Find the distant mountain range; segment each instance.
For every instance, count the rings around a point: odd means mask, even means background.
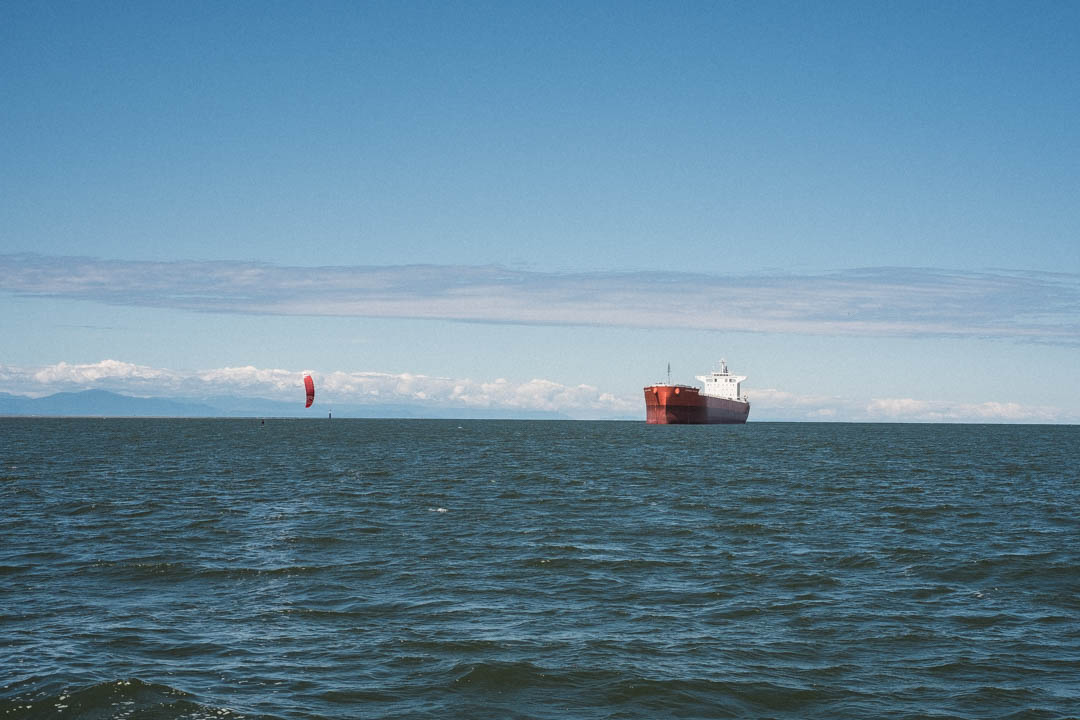
[[[87,390],[79,392],[62,392],[37,399],[0,392],[0,415],[35,416],[149,417],[321,417],[332,412],[334,417],[347,418],[512,419],[570,419],[565,415],[553,412],[518,410],[453,408],[405,404],[362,405],[358,404],[337,405],[305,409],[294,404],[264,399],[229,396],[220,396],[192,399],[135,397],[102,390]]]

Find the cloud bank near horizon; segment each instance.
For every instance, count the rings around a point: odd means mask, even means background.
[[[571,386],[539,378],[517,383],[502,378],[480,381],[403,373],[330,371],[326,372],[260,368],[248,366],[189,371],[150,367],[111,359],[95,363],[71,364],[64,362],[36,368],[0,366],[0,392],[38,397],[58,392],[99,389],[137,396],[194,399],[225,395],[298,402],[303,396],[302,377],[308,371],[316,380],[317,392],[321,404],[412,405],[480,410],[561,412],[572,417],[625,417],[637,414],[638,404],[586,384]]]
[[[759,412],[785,419],[823,421],[969,423],[1074,423],[1080,420],[1055,407],[990,401],[978,403],[908,398],[872,398],[868,400],[848,399],[822,395],[801,395],[774,389],[753,391],[751,399]]]
[[[461,409],[559,413],[579,419],[644,419],[643,399],[637,394],[610,391],[583,384],[570,386],[539,378],[517,383],[500,378],[482,381],[411,374],[368,371],[313,371],[321,404],[410,405]],[[303,394],[301,382],[304,371],[247,366],[188,371],[149,367],[111,359],[87,364],[60,363],[31,368],[0,365],[0,392],[39,397],[57,392],[100,389],[137,396],[195,399],[224,395],[298,402]],[[1080,421],[1058,408],[997,402],[967,403],[909,398],[877,398],[862,400],[822,395],[802,395],[777,389],[751,390],[752,419],[763,420],[1019,423],[1074,423]]]
[[[1080,347],[1080,274],[998,270],[978,272],[919,268],[860,268],[817,274],[710,275],[684,272],[535,272],[492,266],[452,266],[436,265],[300,267],[247,262],[139,261],[10,254],[0,256],[0,290],[19,296],[83,300],[119,306],[164,308],[213,313],[432,319],[534,325],[619,326],[834,335],[922,337],[939,336],[993,338]]]

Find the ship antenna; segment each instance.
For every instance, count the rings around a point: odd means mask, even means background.
[[[670,385],[671,383],[671,371],[670,362],[668,362],[667,367],[667,384]]]

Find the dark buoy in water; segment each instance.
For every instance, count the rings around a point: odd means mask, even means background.
[[[328,412],[328,419],[332,419],[332,411],[330,412]]]

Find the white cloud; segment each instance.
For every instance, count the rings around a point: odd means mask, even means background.
[[[758,389],[747,393],[752,395],[751,399],[755,406],[774,408],[808,407],[806,406],[820,407],[824,405],[835,405],[843,402],[838,398],[830,396],[798,394],[776,389]]]
[[[171,379],[171,372],[114,360],[104,360],[93,364],[70,364],[63,362],[37,370],[33,375],[33,380],[43,385],[64,384],[91,384],[105,380],[120,379],[135,381],[158,381]]]
[[[1062,414],[1060,410],[1052,407],[1025,405],[1013,402],[956,403],[942,400],[921,400],[910,398],[877,398],[871,400],[865,411],[871,419],[887,419],[901,421],[947,422],[1060,422]]]
[[[752,415],[760,420],[767,419],[822,421],[917,422],[1021,423],[1040,422],[1052,423],[1076,421],[1058,407],[1034,406],[1011,402],[1004,403],[991,401],[976,403],[955,402],[944,400],[923,400],[912,398],[873,398],[868,401],[822,395],[800,394],[775,389],[751,390]]]
[[[766,389],[751,389],[748,393],[752,406],[752,415],[758,419],[802,420],[824,421],[844,419],[851,420],[853,407],[850,402],[838,397],[815,394],[799,394],[772,388]]]
[[[63,391],[102,389],[139,396],[160,396],[194,398],[228,395],[290,401],[302,396],[302,375],[310,372],[315,380],[321,403],[364,404],[413,404],[453,408],[559,412],[575,417],[624,417],[644,413],[638,401],[583,384],[570,386],[539,378],[517,384],[501,378],[489,381],[399,373],[291,370],[243,366],[194,371],[181,371],[149,367],[108,359],[96,363],[82,364],[59,363],[34,369],[0,365],[0,391],[37,397]]]
[[[200,383],[205,387],[240,393],[247,391],[264,392],[276,396],[294,390],[306,371],[293,371],[277,369],[264,369],[251,366],[242,366],[200,371],[185,378],[190,386],[196,386]]]
[[[868,268],[809,275],[710,275],[690,273],[571,273],[527,272],[492,266],[283,267],[256,263],[104,261],[95,258],[0,255],[0,291],[31,297],[58,297],[129,306],[176,308],[202,312],[444,319],[499,323],[676,328],[841,335],[956,336],[1008,338],[1041,343],[1080,345],[1080,276],[1075,274],[1002,271],[963,272],[918,268]]]
[[[37,397],[63,391],[102,389],[132,395],[196,399],[227,395],[294,402],[302,398],[302,375],[313,374],[320,403],[367,405],[384,404],[499,411],[554,412],[581,418],[643,418],[643,400],[638,393],[618,394],[585,384],[567,385],[541,378],[516,383],[503,378],[484,380],[370,371],[329,371],[276,369],[247,366],[188,371],[149,367],[107,358],[97,363],[73,364],[62,362],[50,366],[26,368],[0,365],[0,392]],[[750,390],[752,420],[768,420],[936,422],[1076,422],[1058,408],[998,402],[967,403],[909,398],[876,398],[860,401],[824,395],[800,394],[773,388]]]

